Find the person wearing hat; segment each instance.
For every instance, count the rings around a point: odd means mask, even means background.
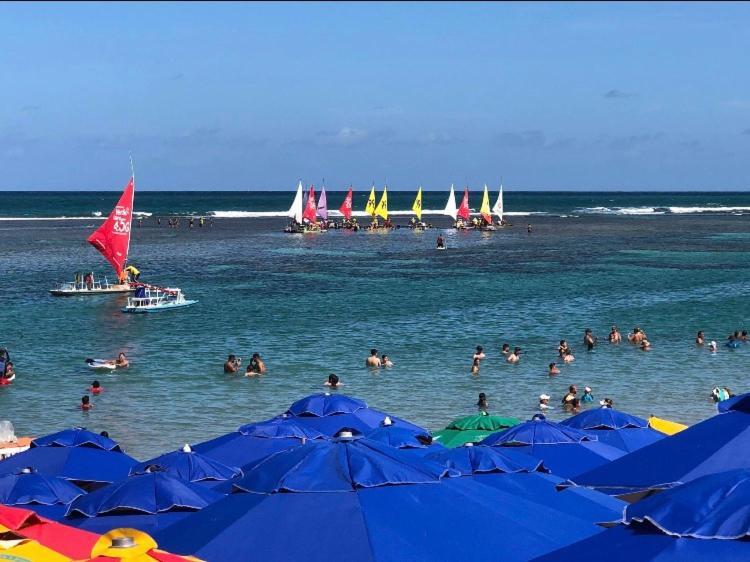
[[[581,398],[581,402],[588,403],[593,402],[594,398],[592,394],[592,390],[590,387],[586,386],[584,389],[584,393]]]
[[[712,353],[716,353],[717,351],[717,346],[716,342],[712,340],[709,344],[708,346],[708,350]]]
[[[539,397],[539,409],[542,410],[552,409],[552,408],[549,404],[550,396],[546,394],[541,394]]]

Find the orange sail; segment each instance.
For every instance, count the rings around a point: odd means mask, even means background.
[[[134,176],[129,182],[115,207],[103,224],[93,233],[87,239],[107,260],[111,264],[118,276],[120,276],[127,261],[131,232],[131,226],[134,196]]]

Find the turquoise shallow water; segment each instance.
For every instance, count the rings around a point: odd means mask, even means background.
[[[642,416],[653,414],[691,424],[715,411],[708,397],[711,387],[719,383],[738,391],[747,391],[750,347],[713,354],[692,345],[696,331],[702,328],[709,339],[723,340],[730,331],[747,327],[750,221],[733,213],[641,215],[588,213],[566,218],[559,216],[574,205],[557,203],[561,212],[517,219],[517,226],[493,234],[445,232],[449,250],[435,252],[436,230],[419,234],[406,229],[383,233],[335,231],[320,235],[298,236],[281,234],[282,218],[217,218],[213,229],[171,230],[149,218],[133,234],[131,256],[146,280],[180,287],[200,304],[184,310],[145,317],[121,314],[121,297],[55,299],[45,291],[80,268],[106,272],[105,263],[84,240],[98,221],[0,221],[1,322],[0,345],[9,346],[19,377],[11,387],[0,388],[0,418],[13,420],[19,434],[41,434],[73,424],[110,432],[132,454],[141,458],[234,429],[242,423],[274,416],[302,395],[322,390],[328,372],[337,372],[345,384],[344,391],[435,430],[456,416],[473,412],[478,392],[486,392],[493,412],[525,418],[535,411],[538,393],[547,392],[558,403],[568,384],[591,385],[597,398],[613,397],[617,407]],[[613,321],[625,333],[636,324],[645,329],[654,345],[650,352],[604,343],[588,354],[580,343],[584,328],[591,327],[603,341]],[[269,374],[257,380],[223,375],[220,364],[230,351],[247,358],[258,350],[268,362]],[[112,357],[121,349],[129,355],[133,367],[115,374],[94,374],[82,361],[87,357]],[[545,373],[560,338],[568,338],[578,359],[553,380]],[[362,366],[368,349],[373,346],[390,355],[396,367],[372,373]],[[106,388],[89,414],[75,408],[92,379],[98,378]],[[522,363],[512,367],[499,359],[503,342],[524,348]],[[480,343],[489,354],[478,377],[469,374],[473,348]],[[268,206],[286,207],[288,196],[283,195]],[[534,233],[526,234],[525,221],[534,222]],[[448,222],[435,217],[438,227]]]

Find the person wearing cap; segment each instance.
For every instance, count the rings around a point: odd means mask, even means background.
[[[571,404],[574,399],[577,399],[577,389],[576,385],[570,385],[569,388],[568,393],[563,397],[562,402],[563,406],[567,409],[569,409]]]
[[[556,364],[556,362],[553,362],[549,364],[549,368],[548,372],[549,376],[555,376],[561,373],[560,372],[560,371]]]
[[[716,343],[713,339],[709,344],[708,346],[708,350],[712,353],[716,353],[718,348]]]
[[[586,386],[584,390],[584,393],[581,398],[581,402],[588,403],[594,402],[594,398],[592,394],[592,390],[590,387]]]
[[[552,409],[552,406],[549,405],[550,396],[546,394],[543,394],[539,395],[539,409],[541,410],[545,410]]]
[[[515,347],[513,352],[507,356],[506,361],[513,364],[518,363],[520,359],[521,352],[521,348],[519,347]]]

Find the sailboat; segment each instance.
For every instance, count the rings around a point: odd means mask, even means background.
[[[344,217],[346,221],[350,221],[352,216],[352,210],[353,190],[351,186],[350,186],[345,199],[339,209],[339,211]]]
[[[302,232],[303,208],[303,189],[302,182],[300,179],[293,202],[287,214],[287,215],[291,220],[289,225],[284,230],[284,232],[291,233],[298,233]]]
[[[322,218],[326,227],[327,227],[328,221],[327,198],[325,188],[323,185],[320,195],[317,206],[317,215]]]
[[[498,216],[499,224],[502,225],[503,223],[504,204],[503,203],[503,187],[501,182],[497,200],[495,204],[492,209],[493,213]]]
[[[482,203],[480,209],[480,214],[483,220],[482,229],[494,231],[495,229],[492,218],[489,200],[488,189],[485,183],[484,188]]]
[[[102,279],[96,280],[93,272],[82,275],[76,274],[74,281],[59,284],[49,292],[54,296],[65,296],[127,293],[135,289],[129,282],[119,282],[127,277],[124,271],[126,265],[129,251],[134,198],[134,173],[130,179],[115,207],[101,226],[88,237],[87,241],[97,249],[112,266],[117,276],[118,283],[109,283],[106,276]]]
[[[457,221],[456,228],[465,228],[465,225],[462,223],[469,220],[470,215],[469,200],[469,194],[468,187],[466,187],[463,196],[461,204],[457,212],[457,216],[461,218],[463,222]]]
[[[454,187],[452,183],[450,190],[449,198],[445,207],[443,214],[451,217],[455,222],[457,217],[457,210],[455,196]]]
[[[424,229],[424,225],[421,221],[422,211],[422,186],[420,186],[417,193],[416,197],[412,206],[412,210],[416,216],[416,222],[412,222],[412,228],[417,228]]]

